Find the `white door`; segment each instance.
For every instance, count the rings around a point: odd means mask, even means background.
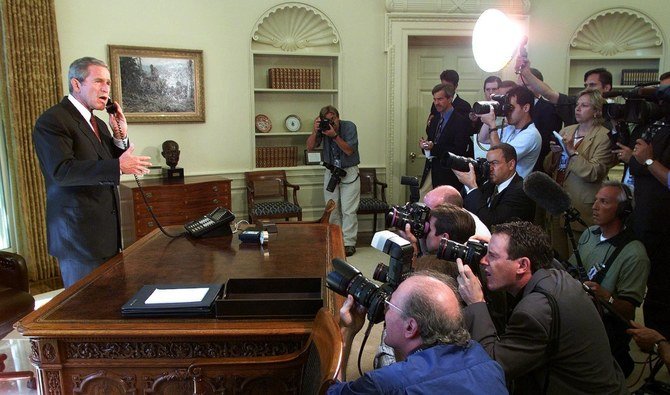
[[[452,69],[458,71],[460,79],[457,94],[472,105],[476,100],[483,100],[483,81],[490,73],[483,72],[476,64],[472,53],[470,37],[410,37],[409,44],[408,87],[408,125],[407,148],[408,157],[405,175],[421,176],[425,161],[425,156],[418,146],[419,137],[426,137],[425,129],[432,102],[432,88],[440,83],[439,76],[444,69]]]

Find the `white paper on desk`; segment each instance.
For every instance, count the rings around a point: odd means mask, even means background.
[[[186,303],[201,302],[209,290],[209,288],[188,288],[166,289],[155,289],[145,302],[145,304],[156,304],[179,303]]]
[[[563,141],[563,137],[556,131],[553,131],[554,136],[556,137],[559,143],[563,150],[563,151],[567,152],[567,150],[565,146]]]

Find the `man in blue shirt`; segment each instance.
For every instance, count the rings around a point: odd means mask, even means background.
[[[343,235],[346,256],[354,255],[358,229],[357,212],[360,200],[360,184],[358,167],[360,160],[358,145],[357,128],[353,122],[340,119],[338,110],[333,106],[326,106],[321,109],[320,114],[315,120],[312,134],[307,138],[307,149],[312,150],[320,146],[323,141],[323,162],[329,165],[343,170],[347,173],[340,177],[340,181],[333,186],[332,181],[333,171],[326,171],[324,177],[324,201],[332,199],[337,203],[335,210],[331,213],[330,222],[341,226]],[[319,127],[320,120],[329,120],[329,128],[321,131]]]
[[[368,372],[355,381],[337,383],[329,388],[328,394],[353,394],[372,393],[395,394],[413,393],[436,394],[452,393],[463,394],[507,394],[502,368],[487,355],[479,344],[470,340],[470,335],[465,329],[454,280],[441,273],[423,271],[414,273],[401,283],[386,302],[385,320],[387,333],[386,343],[395,348],[397,354],[403,361]],[[354,335],[362,328],[365,319],[364,308],[354,304],[353,296],[349,295],[340,312],[340,324],[344,342],[343,365],[339,371],[342,379]]]

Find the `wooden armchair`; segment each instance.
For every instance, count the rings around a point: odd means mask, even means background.
[[[291,217],[297,217],[298,221],[302,221],[302,209],[298,203],[297,192],[300,186],[291,184],[287,181],[285,171],[281,170],[272,170],[270,171],[261,171],[245,172],[245,180],[247,191],[247,200],[249,215],[249,223],[256,223],[258,219],[268,219],[283,218],[288,221]],[[293,188],[293,202],[288,202],[288,187]]]
[[[361,186],[361,195],[360,202],[357,214],[373,214],[373,232],[376,232],[377,214],[385,215],[389,210],[389,204],[386,202],[385,191],[387,184],[379,181],[376,176],[376,170],[373,168],[359,168],[359,174]],[[378,187],[381,187],[380,191]]]
[[[26,315],[34,310],[35,300],[29,292],[29,280],[26,262],[22,256],[13,253],[0,251],[0,339],[5,336],[13,330],[13,325]],[[7,357],[5,354],[0,354],[0,381],[14,380],[19,379],[29,379],[28,388],[37,388],[33,371],[4,372],[4,362]]]

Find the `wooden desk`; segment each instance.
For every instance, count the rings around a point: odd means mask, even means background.
[[[295,360],[295,355],[306,343],[313,322],[304,320],[239,320],[235,321],[199,318],[173,319],[122,318],[120,307],[145,284],[174,283],[223,283],[230,278],[288,277],[324,277],[331,268],[332,257],[345,257],[340,227],[326,224],[280,225],[276,234],[271,234],[264,254],[258,245],[252,247],[240,246],[237,235],[205,239],[169,239],[156,230],[140,240],[18,323],[18,330],[31,341],[31,361],[38,369],[41,394],[178,394],[193,393],[193,383],[199,380],[224,393],[266,393],[270,392],[297,393],[303,362]],[[324,302],[334,313],[336,309],[335,294],[324,287]],[[169,227],[171,233],[179,233],[182,227]]]

